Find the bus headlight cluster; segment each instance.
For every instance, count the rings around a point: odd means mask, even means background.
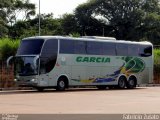
[[[36,79],[32,79],[31,82],[36,83],[38,83],[38,80]]]

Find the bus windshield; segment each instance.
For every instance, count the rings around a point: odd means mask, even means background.
[[[22,40],[21,44],[17,52],[17,55],[36,55],[40,54],[42,46],[44,42],[44,40],[42,39],[33,39],[35,40],[31,39],[25,39],[27,40]]]
[[[38,73],[38,58],[35,56],[26,56],[28,57],[24,56],[26,57],[16,57],[15,62],[15,74],[18,74],[20,76],[24,76],[37,75]]]

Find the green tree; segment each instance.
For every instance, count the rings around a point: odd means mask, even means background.
[[[39,33],[39,19],[38,15],[33,19],[32,19],[24,21],[19,21],[13,26],[14,30],[12,31],[12,35],[13,35],[12,37],[13,39],[15,35],[17,39],[18,38],[22,38],[32,36],[37,36],[39,35],[38,31]],[[53,19],[53,15],[51,14],[42,14],[41,17],[41,35],[62,35],[61,20],[59,19]]]
[[[95,5],[91,2],[93,1],[89,1],[89,2],[79,5],[76,9],[74,13],[75,14],[75,18],[77,26],[79,29],[79,33],[82,35],[102,35],[103,28],[104,24],[96,19],[93,15],[95,11],[94,10]]]
[[[0,37],[5,37],[8,32],[7,24],[7,20],[6,15],[7,17],[6,10],[11,4],[11,1],[9,0],[0,0]]]
[[[18,18],[22,20],[26,20],[30,19],[31,16],[35,15],[35,4],[30,3],[30,1],[28,0],[9,0],[13,3],[6,9],[7,17],[6,15],[7,19],[7,22],[12,26],[15,22],[16,24],[16,22]],[[20,17],[21,14],[21,19]]]
[[[118,39],[119,39],[140,40],[145,39],[152,41],[156,38],[157,40],[159,37],[159,32],[158,32],[160,27],[159,24],[159,15],[160,11],[159,0],[87,0],[89,1],[85,3],[80,5],[76,8],[75,14],[78,21],[78,24],[84,32],[85,34],[89,26],[95,30],[97,29],[94,29],[99,27],[97,26],[104,27],[105,32],[108,32],[104,35],[114,36]],[[100,24],[91,24],[95,18],[99,23]],[[96,32],[95,35],[99,34],[99,32]],[[101,18],[99,19],[96,18],[99,17]],[[91,32],[91,29],[88,30]],[[100,25],[101,22],[102,25]]]
[[[78,32],[79,30],[78,29],[77,22],[75,18],[75,15],[73,14],[65,14],[61,17],[60,21],[61,23],[62,33],[63,35],[67,35]]]
[[[153,43],[156,44],[160,44],[160,40],[159,42],[160,38],[160,15],[159,15],[156,13],[148,13],[145,18],[144,21],[143,26],[141,30],[143,34],[141,39],[144,40],[149,40]]]
[[[31,1],[28,0],[0,0],[0,32],[1,30],[0,35],[1,38],[7,36],[11,36],[13,29],[14,29],[13,26],[17,21],[17,20],[20,14],[22,17],[23,15],[22,20],[24,20],[31,19],[29,18],[33,15],[35,15],[35,5],[29,2]]]
[[[56,18],[53,18],[53,14],[52,13],[50,14],[42,14],[41,17],[41,35],[61,35],[62,34],[61,23],[60,19]]]

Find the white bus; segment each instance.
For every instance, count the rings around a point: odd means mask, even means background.
[[[23,39],[18,50],[14,60],[15,68],[15,79],[16,83],[20,86],[33,87],[40,91],[46,88],[55,88],[58,90],[64,90],[71,86],[95,86],[99,89],[104,89],[107,87],[116,86],[120,88],[134,88],[138,85],[152,83],[153,77],[153,45],[149,42],[134,42],[121,40],[117,40],[113,38],[108,37],[105,39],[101,37],[85,37],[77,38],[57,36],[41,36],[37,37],[31,37]]]

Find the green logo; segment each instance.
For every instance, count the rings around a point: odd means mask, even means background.
[[[98,63],[107,63],[108,62],[109,63],[110,62],[110,58],[104,57],[86,57],[78,56],[76,59],[77,62],[91,62],[95,63],[93,62]]]

